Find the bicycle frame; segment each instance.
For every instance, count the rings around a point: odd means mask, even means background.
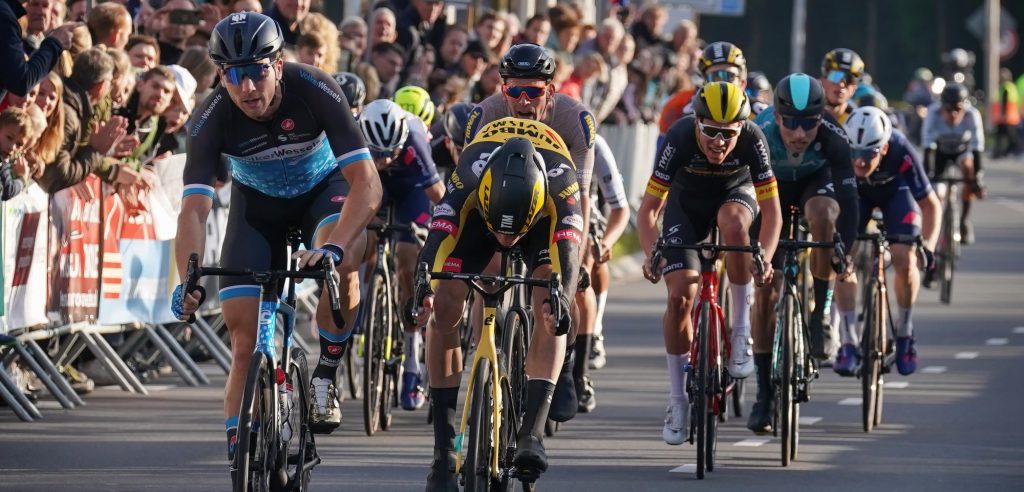
[[[709,311],[710,317],[708,325],[710,332],[705,335],[710,336],[709,343],[710,354],[717,354],[709,366],[714,370],[722,365],[718,344],[720,339],[724,341],[724,349],[726,354],[731,353],[731,343],[728,337],[723,337],[722,332],[724,324],[724,313],[717,301],[718,284],[717,271],[714,266],[716,258],[707,259],[702,252],[701,257],[700,289],[697,302],[691,315],[694,332],[694,340],[698,339],[699,318],[704,304],[709,304]],[[696,367],[700,360],[699,343],[691,343],[690,352],[691,367]],[[709,400],[710,409],[716,417],[720,412],[724,411],[724,406],[717,397]],[[715,393],[719,390],[715,388]]]

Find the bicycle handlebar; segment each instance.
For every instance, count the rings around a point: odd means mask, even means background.
[[[764,272],[762,250],[759,243],[749,246],[736,246],[720,245],[712,243],[702,243],[686,245],[682,244],[667,244],[664,237],[660,237],[657,241],[651,256],[651,263],[652,271],[660,276],[660,262],[662,258],[664,249],[668,248],[672,248],[697,251],[703,254],[714,255],[720,252],[748,252],[752,254],[757,272],[758,277],[764,277]]]

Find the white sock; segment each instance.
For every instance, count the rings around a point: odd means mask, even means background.
[[[418,331],[405,333],[405,353],[404,368],[405,372],[419,374],[419,357],[422,346],[422,334]]]
[[[730,297],[730,319],[733,336],[742,335],[749,336],[751,323],[750,318],[751,307],[753,304],[753,283],[749,282],[742,285],[733,283],[729,285]]]
[[[842,311],[838,313],[838,325],[840,329],[840,340],[842,344],[851,344],[855,346],[859,344],[859,335],[857,329],[857,324],[856,311],[853,310],[849,311]]]
[[[685,369],[689,362],[689,354],[682,355],[666,354],[667,366],[670,382],[670,400],[674,403],[685,403],[687,400],[685,389],[686,381],[686,373]]]
[[[603,335],[603,317],[608,294],[606,290],[596,295],[596,313],[593,333],[595,337]]]
[[[897,337],[908,337],[913,336],[912,311],[912,308],[898,307],[899,315],[897,327]]]

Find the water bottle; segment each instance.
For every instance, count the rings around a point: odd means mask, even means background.
[[[291,438],[293,430],[290,420],[290,415],[291,411],[293,390],[291,382],[289,381],[279,385],[279,391],[281,423],[280,436],[282,441],[287,442]]]

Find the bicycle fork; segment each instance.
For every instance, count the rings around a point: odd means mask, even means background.
[[[490,475],[493,479],[497,477],[501,421],[502,403],[497,350],[494,342],[497,310],[495,306],[488,306],[485,302],[481,333],[474,355],[459,429],[455,442],[456,457],[455,470],[456,475],[461,473],[465,440],[477,369],[481,360],[486,359],[491,367],[490,381],[492,386],[492,418]]]

